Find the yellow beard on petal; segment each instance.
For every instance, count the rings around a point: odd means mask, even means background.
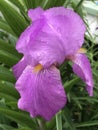
[[[86,53],[88,51],[84,48],[80,48],[77,52],[78,53]]]
[[[33,72],[37,72],[43,69],[43,66],[40,64],[39,64],[35,66],[33,70]]]

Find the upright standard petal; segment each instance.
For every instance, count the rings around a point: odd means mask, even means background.
[[[13,72],[16,79],[18,79],[22,73],[25,68],[27,64],[27,62],[25,58],[23,57],[17,64],[12,67]]]
[[[16,50],[21,53],[26,54],[28,53],[28,47],[32,46],[34,43],[35,39],[37,39],[37,36],[41,30],[44,24],[44,19],[43,18],[34,22],[29,26],[27,26],[29,27],[25,29],[25,30],[20,36],[16,44]]]
[[[34,9],[29,9],[28,11],[28,15],[32,21],[34,21],[41,18],[42,12],[43,14],[43,9],[40,7],[38,7]]]
[[[63,63],[63,62],[65,58],[65,53],[63,45],[62,47],[62,42],[56,35],[52,33],[53,34],[48,33],[48,29],[47,32],[42,32],[42,30],[39,34],[39,35],[35,41],[36,42],[32,45],[34,46],[31,46],[29,50],[29,55],[27,56],[31,58],[28,59],[35,59],[46,68],[52,65],[53,64],[59,64]]]
[[[63,86],[62,85],[59,71],[53,66],[48,69],[43,69],[40,71],[35,71],[31,66],[27,66],[26,68],[16,83],[16,88],[19,92],[21,97],[18,103],[18,107],[23,110],[28,111],[32,117],[39,116],[41,116],[47,120],[49,120],[65,105],[66,101],[66,97]]]
[[[56,34],[60,39],[62,39],[65,49],[66,55],[74,54],[75,52],[76,51],[81,47],[84,41],[84,34],[86,30],[85,24],[84,23],[81,17],[76,13],[72,10],[71,9],[67,9],[63,7],[54,7],[49,9],[44,12],[44,15],[47,20],[48,25],[51,27],[52,32]]]
[[[74,57],[73,63],[74,61],[73,68],[74,73],[76,73],[86,84],[87,85],[86,88],[90,96],[93,96],[93,84],[92,71],[90,65],[90,63],[88,59],[85,54],[81,54],[77,53]]]

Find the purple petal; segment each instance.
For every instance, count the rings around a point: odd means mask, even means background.
[[[37,59],[37,61],[45,67],[47,68],[48,67],[52,65],[53,64],[60,64],[64,61],[65,57],[65,53],[64,48],[62,45],[62,43],[60,39],[52,33],[52,34],[41,32],[40,32],[39,36],[40,35],[36,40],[34,45],[30,47],[29,51],[29,55],[28,57],[30,56],[29,60],[30,59]]]
[[[21,96],[21,97],[18,103],[18,107],[23,110],[28,111],[32,117],[39,116],[41,116],[47,120],[49,120],[62,108],[63,108],[66,102],[66,97],[63,86],[62,85],[59,70],[54,67],[53,66],[48,69],[41,70],[40,72],[35,72],[31,66],[27,66],[26,68],[16,83],[16,89],[17,89]]]
[[[41,18],[41,14],[43,13],[43,9],[40,7],[38,7],[34,9],[30,9],[28,12],[28,15],[31,19],[33,21],[38,19]]]
[[[74,62],[73,67],[74,74],[75,72],[86,84],[87,85],[86,88],[90,96],[93,96],[93,84],[92,71],[90,65],[90,63],[87,57],[85,56],[87,55],[81,54],[76,54],[75,57],[74,61],[72,62]]]
[[[72,54],[79,49],[82,45],[84,41],[84,34],[86,30],[84,23],[80,16],[76,13],[70,9],[66,9],[63,7],[53,7],[55,8],[51,8],[45,11],[44,14],[47,20],[48,25],[50,26],[53,33],[57,34],[60,39],[62,39],[65,49],[66,55],[68,55]]]
[[[19,78],[25,68],[27,64],[27,62],[25,58],[23,57],[17,64],[12,67],[12,68],[14,75],[16,78],[17,80]]]
[[[28,48],[30,48],[31,44],[34,44],[35,39],[36,39],[38,34],[41,30],[44,24],[44,20],[42,19],[43,20],[38,20],[34,22],[27,28],[26,29],[20,36],[18,40],[16,46],[16,50],[17,48],[18,52],[25,54],[29,53],[28,52]]]
[[[74,53],[81,47],[83,43],[85,30],[85,26],[80,16],[73,11],[69,9],[65,9],[64,7],[54,7],[42,12],[40,19],[39,18],[23,32],[19,39],[17,43],[16,48],[19,52],[26,54],[28,53],[29,59],[37,59],[38,63],[42,64],[44,67],[48,67],[53,64],[62,64],[65,59],[65,57]],[[34,12],[38,11],[38,14],[40,9],[38,8],[34,10],[36,11]],[[31,16],[31,13],[33,18],[33,14],[31,10],[30,13]]]

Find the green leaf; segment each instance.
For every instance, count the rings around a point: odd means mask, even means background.
[[[81,111],[82,107],[82,106],[80,102],[77,98],[75,94],[71,92],[72,99]]]
[[[14,108],[16,110],[17,109],[18,111],[17,101],[13,101],[9,100],[11,101],[6,102],[6,105],[10,107],[10,108]]]
[[[9,26],[4,20],[0,20],[0,29],[2,29],[2,30],[7,32],[15,36],[16,36],[12,30]]]
[[[2,66],[0,66],[0,80],[8,81],[14,83],[16,81],[11,71],[10,71],[6,68]]]
[[[95,103],[93,102],[98,103],[98,99],[97,99],[93,97],[74,97],[72,98],[77,100],[84,101],[88,101],[90,103]]]
[[[12,130],[35,130],[33,128],[23,127],[24,128],[14,129]]]
[[[17,8],[21,10],[19,11],[24,11],[25,14],[25,8],[24,7],[19,0],[9,0],[14,6],[19,7]]]
[[[17,52],[14,46],[0,39],[0,50],[3,50],[8,52],[14,55],[15,57],[16,55],[18,59],[19,58],[18,60],[23,56]]]
[[[28,18],[25,6],[23,2],[25,1],[23,0],[24,1],[16,0],[8,0],[14,5],[12,6],[16,6],[20,11],[20,12],[24,17],[28,24],[29,23],[30,23],[29,19]]]
[[[93,121],[84,122],[74,125],[77,127],[86,127],[98,125],[98,120]]]
[[[75,10],[77,13],[80,7],[81,7],[84,0],[80,0],[75,9]]]
[[[65,8],[69,5],[71,1],[67,0],[66,0],[64,4],[63,5]]]
[[[53,120],[51,120],[48,122],[46,122],[47,130],[51,130],[55,127],[56,123],[56,120],[54,116],[52,119]]]
[[[4,0],[0,0],[0,9],[4,17],[8,23],[9,25],[17,36],[19,36],[24,30],[28,25],[25,20],[22,16],[23,15],[20,15],[16,9],[11,6],[8,2]]]
[[[11,44],[7,42],[5,42],[5,41],[0,39],[0,50],[2,50],[7,51],[7,52],[12,54],[18,58],[18,61],[21,57],[22,59],[22,54],[20,54],[16,51],[15,46],[14,46]]]
[[[65,82],[65,84],[63,84],[64,87],[67,93],[71,90],[72,86],[76,84],[78,81],[79,83],[80,78],[77,77],[69,81]]]
[[[13,127],[3,124],[0,124],[0,128],[2,128],[4,130],[13,130]]]
[[[19,60],[19,58],[18,58],[14,55],[6,51],[2,50],[0,50],[0,62],[1,62],[7,65],[8,66],[12,66],[18,62]]]
[[[4,98],[7,102],[10,101],[17,101],[16,98],[13,97],[4,93],[0,92],[0,98]]]
[[[65,127],[69,128],[67,129],[70,130],[76,130],[76,129],[73,122],[72,121],[70,114],[70,112],[68,108],[67,109],[67,105],[64,110],[65,111],[61,111],[63,112],[63,117],[65,121],[66,125],[65,123]]]
[[[55,0],[55,6],[62,6],[65,2],[67,0]]]
[[[21,112],[17,112],[13,110],[7,109],[9,108],[2,108],[4,107],[0,108],[0,113],[4,114],[5,115],[11,119],[19,123],[24,126],[26,126],[35,130],[38,130],[37,126],[36,126],[34,121],[29,117],[30,116],[26,114],[28,113]]]
[[[54,6],[55,4],[55,0],[54,1],[52,0],[46,0],[44,4],[43,8],[47,9]]]
[[[59,6],[63,6],[63,5],[65,1],[66,0],[46,0],[45,2],[44,0],[43,8],[47,9],[48,8]]]
[[[35,8],[36,7],[35,2],[37,0],[24,0],[25,6],[26,4],[27,9]]]
[[[12,130],[35,130],[33,128],[23,127],[22,128],[14,129]]]
[[[5,82],[4,83],[0,82],[0,92],[4,93],[13,97],[17,99],[19,98],[19,95],[14,86],[9,84]]]
[[[61,115],[61,111],[57,113],[56,116],[56,124],[57,130],[62,130],[62,120]]]
[[[43,8],[45,8],[46,4],[47,4],[48,0],[35,0],[35,7],[39,7],[39,6]]]

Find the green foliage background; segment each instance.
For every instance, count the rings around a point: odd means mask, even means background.
[[[0,0],[0,12],[1,10],[0,19],[0,130],[98,130],[98,45],[90,33],[86,18],[86,14],[85,10],[83,6],[83,0]],[[92,70],[93,70],[94,86],[94,96],[90,98],[85,90],[85,85],[72,71],[70,62],[64,63],[60,68],[62,80],[66,91],[67,92],[68,102],[64,109],[55,116],[51,121],[47,122],[40,118],[36,118],[32,119],[27,112],[20,111],[17,107],[17,102],[19,98],[18,92],[14,89],[15,79],[12,72],[11,67],[15,64],[21,59],[22,55],[18,53],[15,49],[15,45],[17,40],[19,36],[30,23],[30,20],[27,15],[27,10],[30,8],[35,8],[39,6],[40,6],[45,9],[56,6],[72,7],[82,18],[87,26],[87,30],[89,34],[90,35],[85,35],[85,42],[84,47],[87,48],[87,54],[91,62]]]

